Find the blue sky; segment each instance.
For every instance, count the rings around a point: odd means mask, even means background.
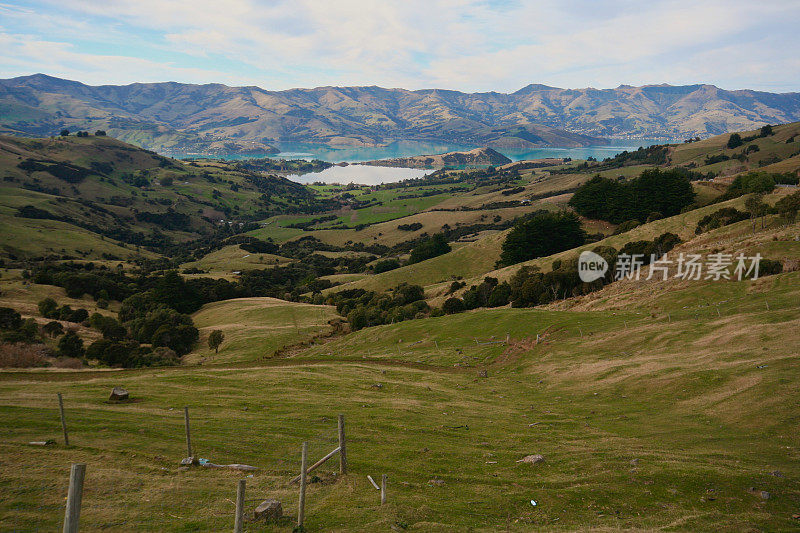
[[[557,1],[471,0],[302,0],[280,1],[246,0],[52,0],[16,1],[0,0],[0,78],[41,72],[93,84],[168,81],[258,86],[269,89],[331,85],[374,85],[415,89],[435,87],[468,91],[514,91],[532,82],[572,88],[664,83],[677,84],[710,83],[729,89],[748,88],[777,92],[800,91],[800,0],[706,1],[561,0]]]

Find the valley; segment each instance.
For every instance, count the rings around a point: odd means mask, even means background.
[[[305,531],[359,531],[790,530],[796,527],[800,487],[797,393],[800,313],[800,228],[797,221],[800,123],[793,122],[678,144],[652,146],[603,159],[495,161],[493,166],[432,168],[424,178],[373,184],[296,183],[284,178],[305,162],[174,160],[103,135],[40,138],[0,137],[0,225],[0,300],[4,367],[0,372],[0,530],[58,529],[70,461],[88,464],[80,524],[86,530],[209,531],[231,528],[237,480],[247,479],[247,512],[267,497],[282,501],[284,520],[246,523],[247,531],[290,531],[298,511],[297,487],[288,481],[300,471],[300,445],[307,441],[313,460],[335,447],[337,414],[347,417],[349,474],[341,476],[331,462],[308,477]],[[763,269],[757,279],[677,278],[674,263],[665,281],[644,264],[637,279],[612,279],[620,254],[657,250],[668,255],[761,254]],[[195,454],[216,463],[257,465],[252,473],[183,466],[183,407],[190,407]],[[577,255],[591,249],[610,259],[610,275],[590,284],[578,279]],[[62,444],[57,394],[63,394],[71,446]],[[389,475],[385,506],[365,476]],[[108,393],[117,385],[130,391],[131,402],[108,403]],[[224,338],[214,349],[208,341],[217,330]],[[531,454],[542,454],[544,462],[519,462]],[[62,339],[79,338],[83,353]]]

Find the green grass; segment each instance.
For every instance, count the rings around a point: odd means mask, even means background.
[[[337,316],[334,308],[327,306],[296,303],[272,298],[243,298],[207,304],[192,316],[201,333],[201,341],[197,350],[183,359],[188,363],[234,363],[269,358],[280,348],[309,340],[314,336],[328,333],[331,329],[327,322]],[[207,346],[207,335],[214,330],[221,330],[226,336],[218,354],[213,353]]]
[[[262,253],[251,253],[244,250],[237,245],[229,245],[208,254],[199,260],[182,264],[180,269],[197,268],[213,273],[226,274],[247,269],[261,269],[273,267],[277,265],[285,265],[292,260],[277,255]]]
[[[319,470],[323,483],[310,483],[306,511],[308,531],[376,531],[403,524],[412,531],[649,530],[723,531],[792,529],[800,490],[797,423],[798,365],[794,332],[800,324],[798,273],[773,278],[775,301],[770,312],[745,299],[739,307],[723,308],[723,315],[675,316],[670,324],[635,307],[623,313],[500,309],[397,324],[355,333],[296,358],[271,361],[265,366],[74,373],[0,373],[0,448],[4,467],[0,472],[1,529],[58,529],[71,461],[88,463],[81,530],[217,531],[231,528],[237,473],[202,469],[180,472],[177,464],[184,454],[182,406],[190,407],[195,453],[218,463],[240,462],[261,467],[247,482],[250,509],[260,499],[279,498],[290,517],[297,512],[297,487],[286,484],[299,468],[299,445],[306,440],[313,460],[336,446],[336,413],[346,413],[350,474],[341,480],[334,476],[335,462]],[[447,354],[415,364],[416,356],[383,356],[402,340],[403,350],[421,351],[414,336],[468,342],[470,334],[512,336],[514,344],[553,325],[564,326],[534,345],[495,354],[487,362],[455,367]],[[27,441],[60,438],[56,393],[64,393],[73,447],[32,448]],[[365,476],[389,475],[388,505],[382,507]],[[747,294],[751,282],[711,284],[706,289],[725,297]],[[118,405],[104,403],[111,386],[128,387],[136,402]],[[678,314],[691,291],[666,295],[660,304]],[[547,462],[534,466],[515,462],[530,453],[543,453]],[[288,531],[289,520],[280,525],[248,525],[248,531]],[[464,354],[480,353],[486,347],[464,347]],[[771,493],[767,501],[749,488]],[[479,368],[487,368],[489,378],[478,378]],[[318,352],[335,350],[335,358]]]
[[[106,253],[126,260],[138,256],[153,258],[157,255],[145,250],[136,251],[134,247],[124,247],[109,238],[104,239],[99,235],[67,223],[51,220],[26,219],[0,214],[0,250],[5,254],[13,254],[19,257],[40,257],[53,254],[60,256],[65,254],[75,257],[99,259]]]

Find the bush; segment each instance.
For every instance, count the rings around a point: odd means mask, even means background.
[[[401,265],[399,261],[395,259],[388,259],[377,262],[374,266],[373,270],[375,274],[378,274],[396,269],[400,267]]]
[[[762,258],[759,264],[759,276],[767,276],[771,275],[780,274],[783,270],[783,264],[781,261]]]
[[[129,323],[131,335],[138,342],[151,344],[155,347],[164,346],[174,350],[179,356],[190,352],[199,337],[199,331],[194,327],[191,317],[168,308],[163,307],[154,310],[141,317],[134,320]]]
[[[56,321],[51,321],[41,328],[44,333],[53,338],[57,337],[64,334],[64,330],[63,326],[60,322]]]
[[[776,183],[774,176],[764,172],[749,172],[749,173],[737,176],[729,186],[725,193],[716,200],[721,201],[727,200],[751,193],[763,194],[771,192],[774,190]]]
[[[5,330],[17,330],[21,327],[22,321],[20,313],[16,312],[14,309],[6,307],[0,307],[0,329]]]
[[[451,248],[446,239],[445,235],[441,233],[437,233],[429,239],[423,241],[413,248],[408,263],[411,264],[417,263],[449,252]]]
[[[404,224],[398,225],[398,229],[402,231],[406,231],[410,232],[412,231],[416,231],[422,228],[423,226],[424,225],[418,222],[413,222],[415,223],[408,224]]]
[[[97,360],[109,366],[115,367],[134,368],[156,366],[172,366],[180,363],[178,355],[171,349],[164,347],[159,347],[152,350],[142,347],[135,341],[118,342],[107,339],[100,339],[89,346],[86,353],[87,357]]]
[[[83,340],[73,331],[69,331],[58,341],[58,350],[60,355],[67,357],[81,358],[84,354]]]
[[[454,314],[462,312],[466,309],[463,302],[460,298],[451,297],[446,300],[442,306],[442,311],[446,314]]]
[[[59,318],[58,305],[56,301],[52,298],[47,297],[38,303],[38,308],[40,315],[46,318]]]
[[[742,145],[743,143],[741,135],[737,133],[730,134],[730,136],[728,141],[726,145],[728,149],[733,149],[738,147]]]
[[[738,210],[732,207],[725,207],[701,218],[694,232],[698,234],[732,224],[749,218],[749,214]]]
[[[642,224],[637,220],[629,220],[620,224],[613,233],[615,235],[621,234],[629,231]]]

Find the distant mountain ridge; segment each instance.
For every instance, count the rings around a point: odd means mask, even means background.
[[[513,93],[467,93],[441,89],[413,90],[372,87],[325,87],[271,91],[255,87],[232,87],[220,84],[145,83],[95,86],[39,74],[0,81],[0,134],[49,135],[64,127],[75,129],[107,129],[111,135],[147,148],[165,151],[203,151],[217,141],[234,141],[246,149],[266,149],[279,141],[312,142],[336,146],[376,146],[403,139],[432,140],[501,148],[530,148],[540,146],[583,146],[603,143],[602,137],[677,138],[705,136],[800,120],[800,93],[777,94],[748,90],[727,91],[711,85],[652,85],[637,87],[622,85],[614,89],[561,89],[533,83]]]

